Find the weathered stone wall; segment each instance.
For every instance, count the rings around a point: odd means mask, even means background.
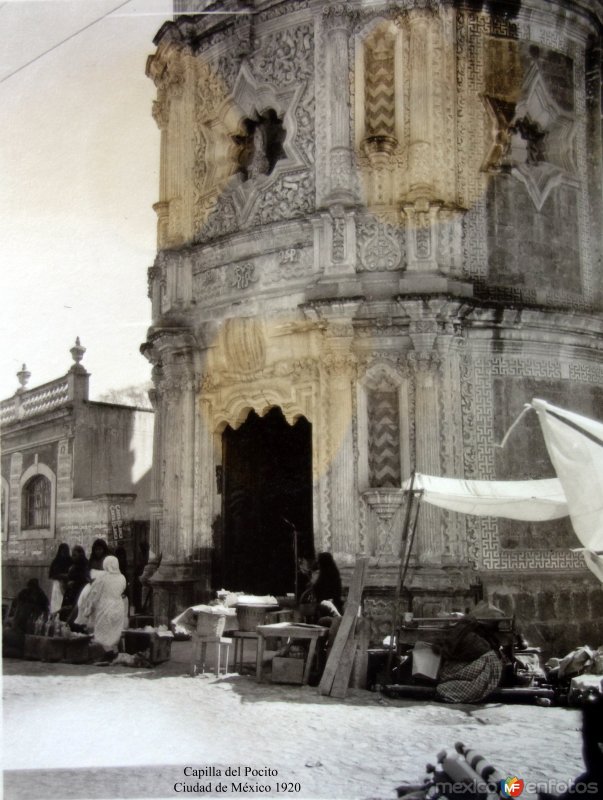
[[[522,631],[531,645],[541,647],[545,657],[567,652],[583,643],[596,648],[603,639],[603,591],[594,576],[581,574],[568,574],[552,570],[546,575],[531,573],[524,576],[506,573],[488,576],[485,586],[488,599],[509,614],[515,616],[518,630]]]
[[[90,403],[79,408],[75,421],[75,438],[73,476],[74,481],[73,494],[74,498],[86,498],[101,494],[130,493],[136,494],[136,510],[142,519],[147,516],[147,505],[150,498],[150,474],[152,459],[153,413],[149,411],[101,403]]]

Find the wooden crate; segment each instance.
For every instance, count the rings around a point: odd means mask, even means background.
[[[272,661],[272,682],[281,683],[302,684],[305,661],[303,658],[295,658],[279,657],[275,656]]]
[[[66,662],[76,664],[87,663],[90,657],[89,648],[90,636],[83,636],[81,637],[67,638],[64,640],[65,646],[64,658]]]
[[[41,660],[41,642],[43,637],[31,634],[25,634],[24,641],[23,658],[30,660]]]
[[[170,659],[171,655],[171,647],[172,637],[160,636],[155,632],[136,630],[127,630],[122,633],[125,653],[132,654],[141,653],[153,664],[161,663]]]
[[[65,639],[61,637],[40,637],[41,641],[40,646],[40,658],[42,661],[55,662],[64,660],[65,654]]]

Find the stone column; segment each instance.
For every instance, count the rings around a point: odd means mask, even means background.
[[[157,100],[153,102],[152,114],[160,131],[160,155],[159,178],[159,201],[152,206],[158,217],[157,232],[157,246],[159,250],[167,246],[168,240],[168,228],[169,212],[167,178],[168,138],[169,102],[167,98],[167,90],[164,82],[156,77],[155,81],[158,86]]]
[[[325,361],[328,377],[330,461],[331,528],[331,549],[334,554],[353,556],[357,549],[357,494],[355,478],[355,462],[353,450],[353,418],[352,395],[354,360],[351,356],[335,352],[327,355]]]
[[[432,197],[434,190],[431,178],[432,174],[433,143],[432,139],[433,129],[433,109],[430,22],[433,16],[429,11],[416,9],[409,13],[410,45],[410,150],[409,154],[410,176],[410,193],[413,198]]]
[[[206,590],[210,589],[213,551],[214,546],[213,531],[214,515],[220,511],[219,505],[216,510],[215,498],[217,493],[215,468],[216,462],[214,451],[214,436],[212,426],[212,403],[207,399],[200,398],[198,393],[195,404],[194,502],[194,518],[193,525],[195,557],[200,560],[200,572],[202,573]]]
[[[350,124],[349,101],[350,74],[348,52],[348,42],[354,14],[344,3],[335,3],[323,9],[323,41],[326,52],[326,77],[329,115],[326,123],[329,127],[329,144],[328,169],[330,189],[327,200],[329,205],[333,203],[353,204],[358,202],[355,175],[354,177],[352,150],[350,144]]]
[[[193,531],[194,507],[195,391],[191,337],[185,332],[163,331],[154,338],[153,345],[154,356],[161,364],[162,379],[156,403],[159,413],[160,452],[155,451],[155,458],[160,460],[154,475],[154,488],[161,503],[161,521],[158,548],[162,555],[161,566],[151,579],[154,590],[154,612],[157,622],[165,623],[193,601],[193,585],[197,578],[194,560],[194,538]]]
[[[441,474],[438,397],[439,391],[437,376],[437,363],[435,355],[417,354],[411,352],[411,362],[415,369],[415,387],[416,395],[415,404],[416,468],[418,472],[436,476]],[[440,535],[439,510],[428,504],[423,504],[420,513],[417,532],[418,537],[414,547],[420,564],[440,565],[444,548]]]
[[[194,163],[194,149],[193,145],[195,73],[194,58],[191,53],[180,48],[172,48],[167,51],[150,58],[147,64],[147,74],[152,77],[158,89],[157,99],[153,107],[153,115],[161,131],[160,187],[159,200],[154,207],[158,216],[158,249],[180,245],[192,239],[193,225],[193,204],[191,175]]]
[[[21,497],[20,488],[20,480],[23,469],[23,454],[20,452],[14,452],[10,458],[9,493],[8,501],[9,505],[8,534],[8,539],[17,537],[20,532],[19,525]]]

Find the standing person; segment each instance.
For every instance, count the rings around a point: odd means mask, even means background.
[[[91,580],[94,580],[97,576],[103,572],[103,564],[104,560],[110,553],[107,542],[103,539],[98,538],[94,542],[92,546],[89,563]]]
[[[126,549],[123,545],[119,545],[115,550],[115,557],[118,559],[119,569],[126,579],[126,588],[123,596],[124,608],[126,616],[126,620],[128,620],[129,616],[131,593],[131,584],[129,576],[127,553]]]
[[[135,613],[142,613],[143,608],[142,597],[142,587],[141,578],[149,559],[149,555],[150,547],[148,541],[143,540],[139,542],[139,556],[136,565],[133,583],[132,597]]]
[[[52,587],[50,603],[50,613],[53,614],[61,609],[67,580],[68,571],[73,562],[69,550],[69,546],[65,543],[61,543],[58,547],[56,555],[50,565],[48,575],[52,582]]]
[[[61,609],[61,620],[70,621],[71,614],[77,613],[77,603],[82,591],[89,581],[89,571],[88,560],[85,554],[84,548],[79,545],[75,545],[71,551],[72,563],[67,572],[67,579]]]
[[[93,639],[103,647],[108,658],[113,658],[125,624],[125,617],[123,595],[126,585],[126,580],[119,570],[119,563],[116,557],[108,555],[103,561],[103,573],[94,580],[86,600],[86,614],[89,626],[93,631]]]

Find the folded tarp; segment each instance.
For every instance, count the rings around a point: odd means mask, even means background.
[[[413,489],[423,491],[423,500],[431,504],[450,510],[466,514],[495,516],[524,521],[544,521],[560,518],[568,515],[568,508],[562,485],[558,479],[552,479],[517,481],[492,481],[470,480],[438,477],[415,473]],[[408,489],[411,483],[408,479],[403,488]]]

